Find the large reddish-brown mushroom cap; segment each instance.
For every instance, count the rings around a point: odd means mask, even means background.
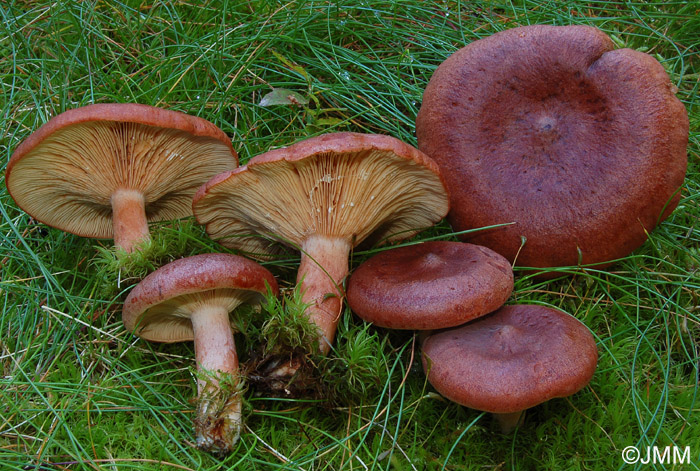
[[[629,49],[613,50],[613,42],[603,33],[593,27],[532,25],[504,31],[474,42],[455,53],[437,68],[425,91],[416,125],[419,148],[439,163],[451,194],[450,222],[456,231],[505,223],[515,224],[465,236],[468,241],[493,248],[513,262],[525,236],[527,242],[518,256],[517,265],[544,267],[606,262],[626,255],[646,241],[647,234],[676,207],[687,164],[688,118],[684,106],[674,95],[675,89],[663,67],[652,56]]]
[[[311,235],[341,239],[355,245],[368,238],[375,240],[394,240],[408,237],[442,219],[448,211],[448,198],[437,165],[420,151],[390,136],[349,133],[331,133],[308,139],[287,147],[270,151],[253,158],[246,166],[218,175],[202,186],[195,196],[193,206],[198,222],[205,224],[209,236],[226,246],[243,250],[255,256],[263,257],[278,252],[278,242],[299,246]]]
[[[20,207],[34,218],[49,225],[86,237],[113,238],[113,228],[111,199],[116,190],[134,191],[142,195],[147,219],[151,221],[175,219],[191,215],[191,200],[197,188],[214,175],[238,166],[237,155],[225,133],[209,121],[182,113],[139,104],[95,104],[67,111],[53,118],[20,144],[13,154],[7,167],[6,182],[9,192]]]
[[[595,340],[586,326],[575,318],[559,310],[535,305],[506,306],[487,316],[475,320],[463,326],[439,332],[428,337],[423,344],[423,365],[429,381],[440,394],[453,401],[471,408],[496,413],[510,413],[522,411],[553,398],[569,396],[583,388],[593,376],[598,358]]]
[[[347,290],[347,301],[352,310],[361,318],[382,327],[398,329],[431,330],[457,326],[498,309],[505,303],[513,289],[513,273],[509,262],[502,256],[487,248],[459,242],[433,241],[384,251],[361,264],[353,273],[349,280]]]
[[[193,340],[194,336],[190,317],[202,305],[221,307],[230,312],[242,303],[259,304],[269,288],[274,295],[278,294],[278,285],[272,274],[266,269],[254,261],[239,256],[228,254],[203,254],[176,260],[151,273],[132,289],[125,301],[122,316],[125,327],[146,340],[162,342],[176,342]]]

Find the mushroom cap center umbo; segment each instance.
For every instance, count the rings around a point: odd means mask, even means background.
[[[534,124],[533,129],[535,135],[539,141],[539,145],[543,147],[552,144],[560,138],[561,125],[560,120],[550,114],[546,114],[537,118]]]
[[[519,336],[525,335],[518,327],[511,325],[502,325],[494,329],[493,336],[493,349],[498,357],[504,351],[511,355],[516,354],[513,348],[516,348],[521,344],[517,341]]]
[[[423,267],[436,269],[440,266],[445,264],[446,261],[440,253],[430,252],[423,255],[422,259],[418,264]]]
[[[478,126],[478,136],[484,149],[492,149],[499,154],[499,164],[512,165],[511,175],[520,173],[526,180],[528,171],[538,174],[552,170],[575,173],[580,165],[581,152],[593,147],[597,153],[603,152],[607,141],[616,137],[611,134],[610,122],[615,112],[610,108],[604,95],[579,71],[562,71],[540,70],[545,77],[527,77],[495,82],[501,91],[492,95],[475,110]]]

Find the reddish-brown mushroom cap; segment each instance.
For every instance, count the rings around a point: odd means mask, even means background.
[[[487,248],[459,242],[433,241],[384,251],[361,264],[350,277],[347,288],[347,301],[352,310],[361,318],[382,327],[398,329],[430,330],[457,326],[496,310],[505,303],[513,289],[513,273],[510,265],[504,257]]]
[[[553,398],[569,396],[583,388],[593,376],[598,358],[595,340],[586,326],[575,318],[559,310],[535,305],[515,305],[504,307],[489,315],[475,320],[463,326],[439,332],[428,337],[423,344],[423,365],[429,381],[441,395],[459,404],[479,410],[502,414],[522,411]]]
[[[180,218],[191,215],[191,199],[198,187],[214,175],[238,165],[237,155],[225,133],[209,121],[182,113],[138,104],[96,104],[67,111],[53,118],[21,143],[13,154],[7,167],[6,182],[9,192],[20,207],[34,218],[49,225],[86,237],[111,238],[122,229],[112,220],[113,212],[125,212],[124,225],[132,224],[128,219],[139,218],[145,222]],[[144,228],[134,228],[135,238]],[[128,249],[133,241],[127,241]]]
[[[222,306],[229,312],[243,302],[259,302],[269,286],[273,294],[278,294],[278,285],[272,274],[266,269],[254,261],[239,256],[228,254],[203,254],[176,260],[151,273],[132,289],[125,301],[122,314],[125,327],[146,340],[161,342],[176,342],[193,340],[194,336],[190,317],[195,309],[205,303],[212,303]]]
[[[541,267],[601,263],[625,256],[644,242],[648,233],[677,206],[687,164],[688,118],[684,106],[674,95],[675,89],[663,67],[650,55],[628,49],[613,50],[613,42],[603,33],[593,27],[532,25],[504,31],[474,42],[456,52],[437,68],[425,91],[416,126],[419,148],[439,163],[452,198],[449,220],[456,231],[505,223],[515,224],[463,236],[467,240],[496,250],[519,265]],[[524,236],[526,244],[518,254]]]

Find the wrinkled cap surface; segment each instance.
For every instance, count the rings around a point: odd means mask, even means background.
[[[319,235],[349,240],[354,246],[367,239],[373,241],[402,239],[438,222],[448,212],[448,198],[436,164],[420,151],[390,136],[350,133],[332,133],[304,140],[285,148],[273,150],[255,157],[245,166],[217,175],[199,189],[194,199],[194,213],[200,224],[205,224],[208,234],[225,246],[242,250],[255,257],[264,257],[279,252],[279,243],[298,246],[310,235]]]
[[[559,310],[535,305],[515,305],[504,307],[489,315],[475,320],[463,326],[439,332],[428,337],[423,344],[423,365],[429,381],[440,394],[453,401],[474,409],[496,413],[510,413],[524,410],[553,398],[572,395],[586,385],[593,376],[597,362],[597,351],[595,341],[588,329],[577,319]]]
[[[151,273],[132,289],[126,299],[123,307],[122,316],[125,327],[146,340],[162,342],[175,342],[193,340],[193,331],[190,319],[193,312],[202,305],[222,306],[230,312],[243,303],[260,303],[269,286],[273,294],[278,294],[278,285],[272,274],[256,262],[236,255],[215,253],[198,255],[176,260]]]
[[[502,256],[487,248],[466,243],[442,241],[433,241],[384,251],[361,264],[353,273],[349,280],[347,290],[347,303],[360,318],[382,327],[397,329],[429,330],[456,326],[496,310],[505,303],[513,289],[513,273],[509,262]]]
[[[450,224],[458,231],[504,223],[515,224],[465,236],[465,240],[492,248],[513,261],[521,245],[521,235],[528,239],[516,262],[520,266],[564,266],[604,262],[623,257],[642,244],[651,230],[677,206],[687,165],[688,117],[662,65],[649,55],[629,49],[613,50],[613,42],[603,33],[593,27],[534,25],[507,30],[474,42],[456,52],[437,68],[425,91],[416,125],[419,148],[439,163],[451,196]]]
[[[237,155],[225,133],[209,121],[182,113],[138,104],[95,104],[67,111],[51,119],[18,146],[8,164],[6,182],[9,192],[20,207],[34,218],[51,226],[86,237],[113,238],[111,195],[118,189],[138,190],[144,195],[146,216],[149,221],[176,219],[191,215],[191,200],[197,188],[214,175],[238,165]]]

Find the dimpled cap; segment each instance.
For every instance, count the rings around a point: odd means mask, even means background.
[[[433,241],[384,251],[361,264],[353,273],[348,283],[347,300],[350,307],[361,318],[382,327],[397,329],[429,330],[456,326],[496,310],[505,303],[513,289],[513,273],[510,265],[504,257],[487,248],[459,242]]]
[[[266,269],[254,261],[236,255],[216,253],[198,255],[176,260],[151,273],[133,288],[125,300],[122,315],[125,327],[146,340],[161,342],[176,342],[194,340],[193,331],[190,319],[191,315],[200,305],[209,303],[225,307],[229,312],[242,303],[259,303],[269,287],[274,295],[278,294],[278,285],[272,274]]]
[[[183,113],[139,104],[109,103],[91,105],[66,111],[54,117],[21,143],[14,152],[7,167],[6,182],[9,192],[20,207],[31,216],[48,225],[85,237],[113,238],[111,197],[117,189],[135,190],[143,195],[147,220],[152,221],[176,219],[191,215],[191,199],[198,187],[216,174],[238,166],[237,155],[225,133],[210,121]]]
[[[569,396],[584,387],[593,376],[598,358],[595,340],[585,325],[572,316],[556,309],[535,305],[514,305],[504,307],[493,313],[460,327],[439,332],[428,337],[423,344],[423,365],[430,383],[445,397],[467,407],[495,413],[510,413],[524,410],[553,398]]]
[[[453,54],[438,67],[426,88],[416,125],[419,148],[439,163],[451,196],[450,224],[458,231],[504,223],[514,224],[463,236],[465,240],[490,247],[500,253],[521,266],[545,267],[603,263],[625,256],[645,242],[648,233],[678,205],[687,164],[688,116],[661,64],[651,56],[631,49],[613,49],[613,43],[604,33],[592,27],[533,25],[503,31],[472,43]],[[526,244],[518,254],[524,236]]]

